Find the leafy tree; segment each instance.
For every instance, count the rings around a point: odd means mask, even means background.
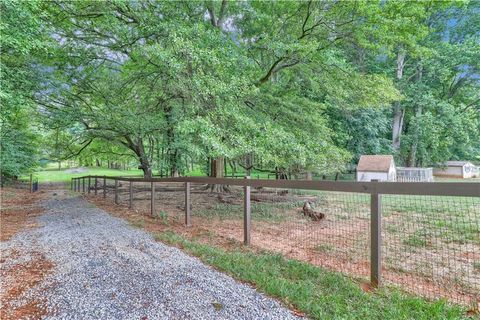
[[[403,133],[406,144],[402,145],[401,155],[407,165],[429,165],[451,159],[475,159],[480,149],[480,142],[478,138],[480,134],[480,79],[478,75],[480,71],[480,40],[478,32],[470,27],[480,20],[480,9],[478,1],[465,6],[461,4],[438,11],[427,21],[433,30],[421,45],[428,49],[428,54],[422,55],[411,61],[413,67],[405,84],[405,115],[406,121]]]
[[[211,176],[222,177],[227,163],[250,169],[273,171],[281,177],[305,171],[337,172],[364,153],[396,153],[397,160],[408,165],[424,165],[451,158],[474,158],[478,153],[478,33],[473,26],[478,20],[478,3],[463,4],[422,2],[406,3],[396,1],[376,2],[285,1],[281,2],[247,1],[168,2],[160,1],[76,1],[22,3],[4,2],[12,14],[1,25],[12,30],[5,47],[12,46],[6,69],[20,66],[23,73],[12,72],[3,78],[10,83],[11,92],[6,90],[10,105],[23,106],[6,122],[18,133],[28,133],[25,107],[34,99],[46,131],[44,142],[46,157],[58,160],[75,158],[86,164],[106,162],[139,163],[145,174],[179,175],[188,172],[195,165],[204,167]],[[12,28],[23,14],[23,28]],[[24,97],[25,101],[13,103],[12,97]]]
[[[22,173],[30,171],[37,165],[38,141],[35,131],[35,115],[32,103],[30,99],[37,87],[39,68],[32,56],[46,52],[49,43],[44,42],[44,32],[40,20],[39,2],[33,1],[29,2],[1,1],[0,8],[2,15],[0,22],[0,46],[2,51],[0,62],[1,71],[0,76],[1,85],[0,102],[1,106],[0,117],[1,132],[0,137],[0,166],[1,176],[10,177],[18,176]]]

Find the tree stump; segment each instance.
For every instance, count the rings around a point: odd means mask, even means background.
[[[317,211],[314,210],[312,206],[314,204],[313,203],[309,201],[305,201],[304,205],[303,206],[303,212],[304,216],[308,216],[310,218],[314,221],[316,221],[321,220],[325,218],[325,214],[321,212]]]

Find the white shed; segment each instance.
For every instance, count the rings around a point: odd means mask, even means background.
[[[392,155],[361,155],[357,168],[357,181],[370,181],[374,180],[385,181],[396,181],[396,169],[393,157]]]
[[[433,172],[434,176],[444,177],[459,178],[470,178],[479,177],[479,168],[472,163],[468,161],[448,161],[440,167],[434,168]]]

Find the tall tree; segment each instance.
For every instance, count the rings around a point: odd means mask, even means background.
[[[45,37],[46,30],[41,24],[39,17],[41,13],[38,2],[34,1],[27,2],[7,1],[1,1],[0,8],[2,15],[0,22],[0,45],[1,49],[0,72],[1,91],[0,98],[1,109],[0,114],[0,174],[5,177],[18,176],[23,173],[33,170],[37,163],[38,149],[38,137],[35,132],[36,120],[35,110],[30,98],[38,87],[38,76],[41,70],[33,57],[37,54],[44,54],[49,47]]]

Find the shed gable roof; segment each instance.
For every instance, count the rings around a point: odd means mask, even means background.
[[[394,160],[392,155],[361,155],[357,168],[357,171],[382,172],[389,172],[390,167]]]
[[[468,161],[446,161],[446,166],[455,167],[462,167],[467,164],[472,165],[474,165]]]

